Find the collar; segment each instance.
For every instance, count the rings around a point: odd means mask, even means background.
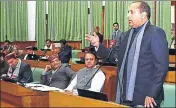
[[[97,68],[97,65],[96,65],[92,68],[88,68],[85,70],[89,70]]]
[[[134,31],[135,33],[139,31],[144,25],[144,24],[149,22],[149,20],[147,21],[142,25],[136,28],[134,28]]]
[[[115,31],[113,32],[118,32],[120,30],[115,30],[117,31],[113,30]]]

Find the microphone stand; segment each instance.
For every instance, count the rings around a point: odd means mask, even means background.
[[[45,50],[43,54],[42,54],[38,60],[37,65],[37,66],[35,66],[33,70],[28,77],[26,81],[22,82],[20,82],[22,86],[26,86],[26,84],[30,79],[33,74],[33,73],[37,67],[38,67],[39,63],[40,62],[42,57],[48,52],[46,51]]]

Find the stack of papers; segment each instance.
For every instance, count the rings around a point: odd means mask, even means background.
[[[54,87],[52,87],[40,84],[28,83],[26,83],[25,87],[33,90],[44,91],[53,91],[66,92],[64,90]]]

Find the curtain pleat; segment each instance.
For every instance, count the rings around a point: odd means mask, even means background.
[[[6,36],[9,41],[27,41],[28,37],[28,30],[27,7],[27,1],[1,1],[0,12],[0,41],[2,41],[6,40]]]
[[[35,36],[37,42],[37,46],[39,49],[44,48],[45,44],[46,36],[46,12],[45,5],[45,1],[36,1],[36,19],[35,24],[36,22],[35,31],[36,31]]]

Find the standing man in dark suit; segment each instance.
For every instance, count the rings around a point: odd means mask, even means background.
[[[116,41],[116,45],[118,45],[119,46],[123,38],[123,31],[122,33],[119,29],[119,24],[116,22],[114,23],[113,24],[114,31],[112,33],[112,40],[115,40]]]
[[[97,25],[94,29],[94,31],[96,34],[96,36],[97,34],[99,38],[99,42],[102,43],[103,43],[103,36],[99,31],[99,27]]]
[[[66,40],[65,39],[61,39],[60,41],[61,45],[61,49],[59,53],[60,54],[58,54],[62,64],[67,64],[68,65],[70,60],[72,56],[72,47],[68,45]]]
[[[10,66],[7,73],[6,72],[7,76],[8,77],[13,79],[17,79],[18,82],[23,82],[27,83],[28,81],[28,83],[33,81],[33,75],[31,75],[32,73],[30,66],[24,62],[20,59],[15,56],[14,53],[11,53],[7,55],[6,58],[7,62],[9,65]]]
[[[41,84],[47,85],[53,87],[59,88],[61,89],[65,89],[73,78],[74,78],[76,73],[72,70],[70,68],[68,65],[65,65],[61,64],[61,60],[58,57],[58,55],[53,55],[48,58],[48,59],[51,64],[52,65],[46,65],[45,71],[43,73],[41,79]]]
[[[119,77],[117,90],[116,101],[118,103],[134,107],[135,106],[142,105],[146,107],[160,107],[160,104],[164,98],[163,84],[168,70],[168,44],[166,39],[166,35],[163,29],[150,24],[150,8],[147,3],[142,1],[138,1],[131,4],[129,8],[128,15],[128,21],[131,28],[125,35],[123,40],[118,51],[120,51],[115,53],[118,54],[118,69]],[[110,52],[104,46],[99,43],[98,36],[93,36],[87,35],[87,40],[90,41],[97,51],[97,54],[102,57],[106,58]],[[114,54],[113,52],[109,59],[111,61],[115,60]]]

